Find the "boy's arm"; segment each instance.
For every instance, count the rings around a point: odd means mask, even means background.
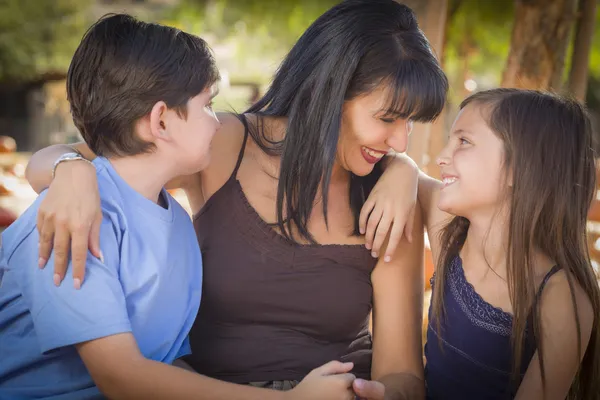
[[[282,392],[227,383],[210,378],[169,365],[146,359],[140,352],[134,337],[131,333],[125,333],[102,338],[79,344],[76,347],[94,381],[103,394],[112,399],[172,399],[251,400],[278,400],[287,399]]]
[[[72,274],[66,273],[65,280],[69,281],[58,287],[53,283],[52,271],[48,268],[41,270],[35,266],[35,248],[37,244],[37,235],[34,226],[23,242],[24,247],[12,255],[10,263],[20,263],[25,278],[21,280],[23,296],[29,307],[40,346],[40,351],[44,353],[68,346],[75,346],[97,386],[108,397],[118,399],[182,399],[191,398],[217,400],[263,400],[329,399],[349,392],[354,378],[349,372],[353,365],[333,362],[314,370],[293,390],[285,393],[222,382],[189,372],[177,367],[145,359],[139,350],[131,329],[126,300],[119,277],[120,259],[119,254],[119,227],[114,225],[106,215],[102,221],[100,232],[102,243],[103,261],[89,254],[86,261],[87,277],[80,290],[74,289]]]

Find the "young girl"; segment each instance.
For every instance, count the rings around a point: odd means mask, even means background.
[[[434,289],[425,349],[427,394],[429,399],[565,399],[600,399],[600,359],[598,317],[600,310],[600,295],[586,246],[586,215],[595,191],[595,171],[590,122],[582,106],[573,101],[540,92],[511,89],[496,89],[475,94],[463,102],[446,146],[438,160],[443,183],[421,174],[419,181],[419,199],[426,223],[437,270],[432,282]]]

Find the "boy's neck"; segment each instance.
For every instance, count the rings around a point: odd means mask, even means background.
[[[124,181],[137,192],[158,205],[160,193],[164,186],[174,177],[169,168],[165,167],[163,163],[157,162],[155,154],[141,154],[139,155],[115,158],[108,158],[111,164],[115,170]]]

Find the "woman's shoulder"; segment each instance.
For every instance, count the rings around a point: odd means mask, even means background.
[[[227,172],[231,173],[234,168],[241,150],[245,132],[245,127],[241,120],[242,116],[231,113],[227,113],[223,112],[216,115],[221,123],[221,127],[217,132],[214,137],[211,144],[211,161],[208,167],[200,173],[204,176],[216,173],[220,175]]]

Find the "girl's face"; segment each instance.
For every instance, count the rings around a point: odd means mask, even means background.
[[[346,102],[343,107],[341,128],[337,151],[337,163],[344,169],[353,173],[358,176],[365,176],[372,172],[374,165],[378,162],[391,150],[398,152],[404,152],[407,146],[409,133],[412,129],[412,122],[407,119],[386,115],[384,109],[386,105],[387,95],[385,88],[380,88],[369,93],[355,98]]]
[[[507,186],[511,181],[505,180],[504,159],[504,143],[488,126],[483,116],[484,109],[476,104],[470,104],[461,110],[452,127],[448,142],[436,162],[440,166],[443,183],[438,205],[441,210],[451,214],[471,219],[476,215],[494,215],[502,205]]]

